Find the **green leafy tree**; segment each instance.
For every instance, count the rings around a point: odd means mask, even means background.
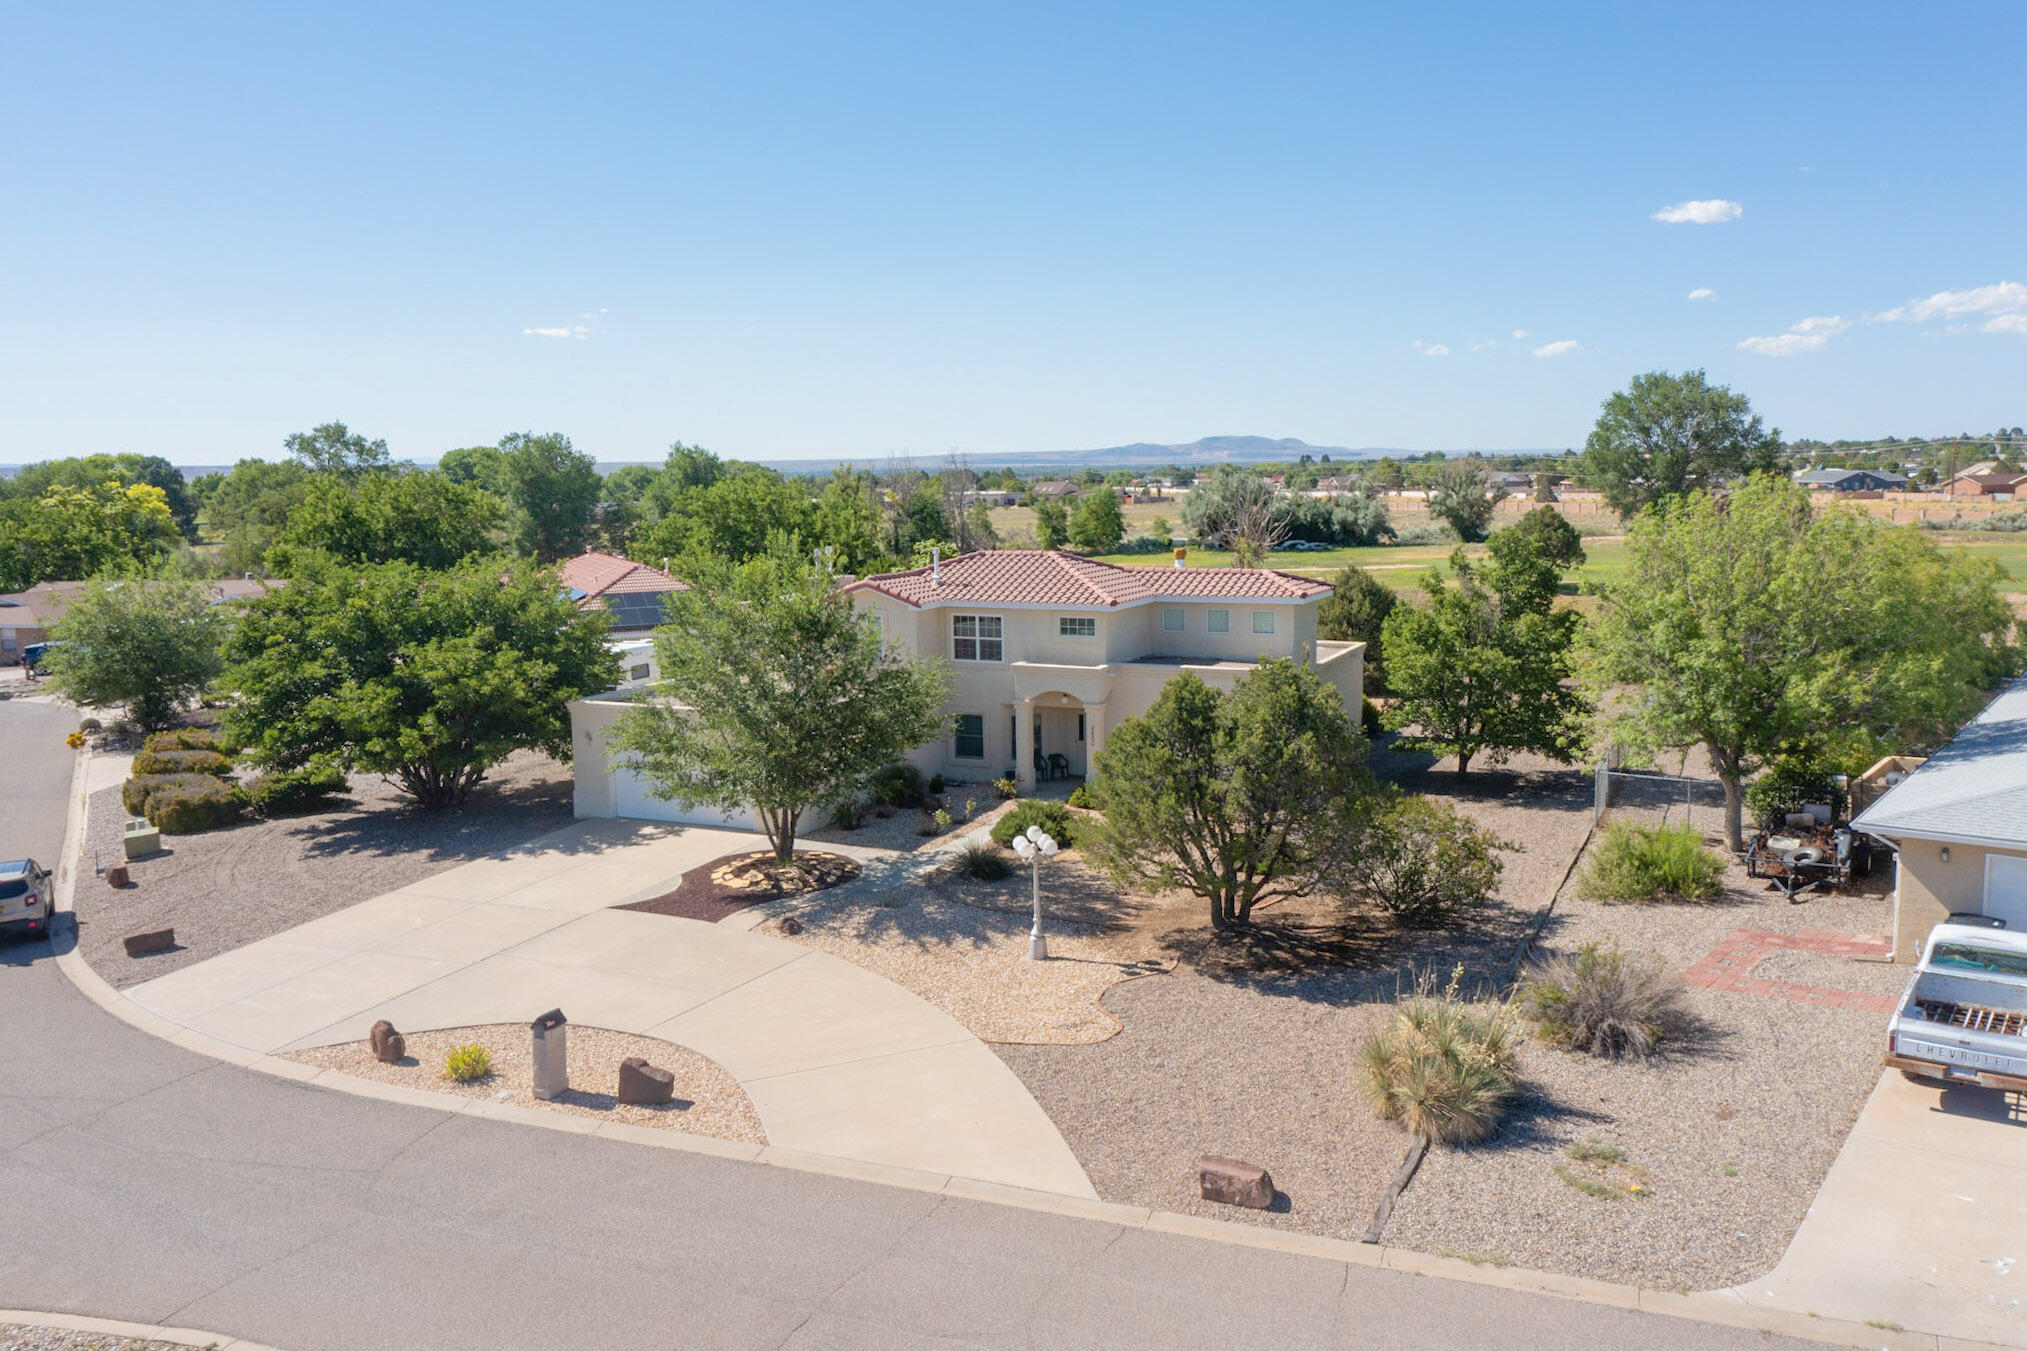
[[[664,516],[637,531],[632,547],[633,556],[651,562],[663,558],[723,558],[739,563],[766,551],[772,536],[785,535],[809,545],[814,542],[817,512],[805,484],[789,480],[762,466],[742,466],[704,486],[688,488],[668,500]]]
[[[1574,611],[1553,609],[1555,585],[1542,583],[1544,570],[1521,538],[1480,570],[1468,562],[1461,547],[1451,555],[1452,584],[1433,568],[1425,575],[1428,607],[1398,606],[1382,624],[1387,682],[1396,699],[1386,718],[1390,727],[1414,730],[1400,742],[1404,747],[1457,757],[1459,778],[1468,777],[1474,758],[1501,765],[1515,751],[1531,751],[1567,763],[1581,746],[1587,703],[1571,685],[1573,644],[1580,619]]]
[[[285,587],[245,604],[226,647],[225,685],[239,695],[226,714],[227,728],[260,766],[277,771],[329,763],[389,775],[426,809],[459,805],[490,770],[514,751],[532,748],[566,761],[571,751],[567,701],[618,685],[621,669],[604,642],[607,621],[601,613],[579,611],[563,594],[553,570],[498,557],[473,559],[438,573],[403,562],[353,566],[311,557]]]
[[[436,471],[371,475],[352,480],[324,476],[309,485],[304,501],[294,510],[268,559],[276,572],[286,576],[305,552],[321,552],[345,563],[411,562],[431,570],[447,569],[466,557],[492,549],[491,533],[502,525],[503,511],[497,499],[475,486],[459,483]]]
[[[145,731],[169,726],[221,671],[220,645],[230,628],[224,608],[215,605],[209,588],[195,581],[152,578],[134,573],[94,579],[75,597],[50,634],[58,643],[49,656],[53,689],[77,704],[102,709],[125,705],[129,718]]]
[[[891,549],[896,555],[905,556],[912,552],[918,542],[926,540],[945,541],[958,534],[946,511],[942,488],[936,481],[925,478],[916,482],[898,499],[891,523]]]
[[[880,569],[888,559],[882,541],[882,520],[873,475],[840,466],[825,485],[814,506],[808,543],[829,550],[834,570],[862,575]]]
[[[1566,573],[1587,560],[1579,535],[1553,508],[1544,506],[1527,513],[1511,526],[1493,533],[1487,542],[1491,567],[1497,573],[1499,590],[1515,598],[1525,597],[1526,607],[1545,611],[1551,606]]]
[[[559,433],[512,433],[500,442],[502,480],[513,511],[513,540],[518,551],[548,563],[582,551],[591,529],[593,512],[602,494],[603,483],[591,456],[576,451],[567,436]]]
[[[207,492],[200,515],[205,536],[223,543],[223,562],[230,572],[253,572],[263,567],[266,555],[307,493],[314,475],[297,461],[269,461],[250,458],[241,460]]]
[[[1939,549],[1913,527],[1893,527],[1850,507],[1815,512],[1805,490],[1778,475],[1760,475],[1735,486],[1724,498],[1703,491],[1659,503],[1633,523],[1626,576],[1605,587],[1585,651],[1585,675],[1607,705],[1606,733],[1636,753],[1703,745],[1725,790],[1727,841],[1741,849],[1743,782],[1774,756],[1835,742],[1860,730],[1912,747],[1945,739],[1993,686],[2019,667],[1997,562]]]
[[[1275,898],[1309,895],[1343,873],[1341,850],[1358,833],[1358,811],[1367,789],[1364,739],[1355,732],[1336,692],[1309,668],[1274,658],[1238,680],[1230,694],[1214,689],[1188,670],[1169,682],[1146,714],[1120,722],[1097,753],[1091,793],[1106,814],[1082,848],[1122,886],[1184,887],[1208,902],[1213,927],[1221,931],[1249,924],[1256,905]]]
[[[1069,516],[1061,502],[1053,498],[1044,497],[1035,500],[1033,509],[1035,518],[1037,542],[1042,549],[1059,549],[1069,537]]]
[[[11,497],[0,501],[0,591],[18,591],[47,580],[79,580],[110,569],[151,566],[162,560],[179,536],[163,491],[149,484],[124,484],[116,479],[83,488],[56,483],[34,497]]]
[[[453,482],[479,488],[505,500],[507,494],[504,466],[504,456],[498,447],[481,445],[453,449],[442,454],[437,466],[438,471]]]
[[[1108,553],[1115,549],[1124,536],[1124,522],[1118,494],[1109,488],[1098,488],[1082,495],[1071,522],[1071,541],[1080,549],[1093,553]]]
[[[114,481],[124,485],[144,484],[160,489],[183,538],[193,541],[197,538],[198,497],[180,469],[162,457],[132,453],[92,455],[37,463],[23,467],[0,494],[36,497],[55,485],[89,489]]]
[[[314,473],[330,473],[348,476],[393,468],[386,442],[354,433],[340,420],[316,426],[308,433],[294,433],[285,438],[284,447],[296,461]]]
[[[990,509],[982,500],[974,503],[965,515],[966,533],[974,549],[990,550],[999,548],[999,539],[997,529],[992,519]]]
[[[1440,466],[1433,478],[1428,501],[1428,512],[1445,522],[1463,542],[1474,543],[1485,539],[1498,502],[1507,495],[1505,489],[1491,485],[1489,469],[1483,460],[1469,458],[1449,461]]]
[[[720,561],[691,575],[692,589],[669,597],[667,621],[655,636],[661,674],[654,698],[629,708],[608,734],[615,764],[640,774],[656,796],[686,804],[754,809],[780,862],[791,860],[802,815],[863,791],[874,772],[942,732],[946,721],[941,709],[951,680],[941,659],[904,660],[888,650],[872,620],[836,587],[832,571],[807,561],[787,540],[778,538],[770,551],[738,567]]]
[[[1783,450],[1779,431],[1766,429],[1746,397],[1723,385],[1710,385],[1701,369],[1676,375],[1661,370],[1642,375],[1608,398],[1587,441],[1581,464],[1581,476],[1626,520],[1650,504],[1750,474],[1778,469]]]
[[[1207,548],[1229,548],[1256,559],[1287,536],[1291,527],[1291,499],[1284,498],[1258,471],[1220,463],[1196,480],[1183,501],[1182,513],[1185,530]]]
[[[1383,634],[1385,621],[1400,603],[1395,592],[1362,567],[1346,566],[1333,580],[1333,593],[1318,606],[1318,637],[1327,641],[1364,641],[1364,692],[1369,695],[1386,693]]]

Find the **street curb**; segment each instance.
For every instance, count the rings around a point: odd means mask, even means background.
[[[1515,1267],[1497,1267],[1417,1251],[1140,1207],[883,1164],[608,1122],[482,1099],[467,1099],[375,1081],[258,1053],[192,1032],[135,1006],[86,963],[76,948],[74,923],[68,947],[56,953],[57,964],[78,990],[105,1011],[136,1028],[199,1054],[292,1082],[441,1112],[505,1122],[945,1196],[1306,1257],[1456,1281],[1847,1346],[1904,1351],[1981,1351],[2005,1346],[1930,1333],[1880,1329],[1860,1323],[1752,1305],[1733,1290],[1682,1293]],[[57,886],[58,910],[71,912],[84,815],[87,750],[80,753],[74,774],[70,830]],[[244,1341],[219,1342],[222,1351],[274,1351]]]
[[[0,1325],[11,1324],[59,1330],[88,1332],[218,1351],[279,1351],[274,1347],[234,1337],[184,1328],[49,1312],[0,1309]]]

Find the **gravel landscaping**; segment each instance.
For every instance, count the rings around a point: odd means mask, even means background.
[[[360,1077],[467,1098],[481,1098],[613,1121],[761,1145],[768,1143],[757,1112],[734,1076],[710,1059],[683,1046],[653,1038],[576,1024],[567,1028],[567,1060],[572,1090],[553,1100],[533,1097],[530,1030],[525,1023],[435,1030],[404,1034],[408,1056],[394,1064],[381,1064],[364,1041],[284,1053],[287,1059]],[[676,1101],[663,1107],[622,1104],[612,1094],[621,1060],[636,1056],[674,1073]],[[444,1059],[452,1049],[471,1044],[485,1045],[491,1056],[492,1074],[472,1083],[459,1083],[444,1075]]]
[[[333,810],[272,819],[252,819],[217,831],[164,837],[165,852],[130,864],[131,886],[115,891],[85,868],[75,893],[80,949],[91,966],[116,987],[131,986],[561,828],[572,821],[570,768],[533,752],[517,752],[492,772],[462,808],[428,813],[412,807],[410,798],[377,776],[354,775],[350,795]],[[84,862],[118,862],[125,812],[117,786],[93,794],[88,808]],[[126,957],[121,940],[129,934],[174,926],[178,948],[138,959]]]
[[[96,1332],[0,1323],[0,1351],[190,1351],[185,1344],[149,1339],[139,1339]]]

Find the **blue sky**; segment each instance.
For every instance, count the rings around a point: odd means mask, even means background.
[[[677,437],[743,458],[1021,452],[1244,432],[1344,445],[1531,447],[1580,445],[1602,398],[1641,370],[1704,366],[1792,435],[1940,434],[2027,422],[2027,6],[2007,3],[1463,6],[1236,5],[10,6],[0,31],[0,462],[126,449],[202,464],[277,453],[284,434],[336,416],[416,459],[518,430],[563,430],[601,460],[654,459]]]

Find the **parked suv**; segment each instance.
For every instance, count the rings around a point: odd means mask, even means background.
[[[53,887],[50,871],[40,867],[31,858],[0,863],[0,934],[39,938],[46,935],[53,910]]]

